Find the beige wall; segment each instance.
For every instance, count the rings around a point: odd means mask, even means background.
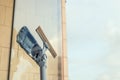
[[[66,0],[62,0],[62,80],[68,80],[68,63],[67,50],[67,43],[66,30]]]
[[[12,10],[13,0],[0,0],[0,80],[6,80],[7,78],[8,63],[9,51],[10,38],[11,28],[12,14]]]
[[[7,80],[8,64],[9,54],[10,40],[11,28],[12,14],[13,4],[13,0],[0,0],[0,80]],[[12,55],[11,67],[10,72],[10,78],[11,80],[16,79],[18,78],[16,77],[20,77],[20,80],[39,80],[39,68],[37,64],[26,54],[25,53],[18,45],[16,42],[15,35],[16,37],[16,31],[14,28],[13,48],[14,55]],[[63,42],[62,40],[63,46],[62,44],[63,49],[62,54],[63,52],[61,61],[63,62],[60,68],[59,67],[61,65],[58,65],[59,59],[60,61],[59,56],[54,61],[49,55],[48,58],[49,59],[48,63],[50,66],[49,62],[50,63],[52,64],[50,65],[54,65],[58,67],[48,66],[50,67],[47,69],[47,74],[48,78],[46,79],[51,80],[61,80],[60,76],[61,77],[62,76],[62,80],[68,80],[67,61],[67,57],[66,40],[66,27],[65,10],[65,0],[62,0],[62,24],[63,36],[62,34]],[[21,75],[22,71],[21,73],[18,69],[17,71],[18,66],[16,65],[21,65],[22,69],[26,68],[24,72],[25,73]],[[24,63],[17,64],[23,59],[20,58],[24,58]],[[60,73],[58,69],[61,69],[62,67],[62,74]],[[17,76],[16,73],[18,73],[22,76]],[[23,65],[27,63],[29,65],[23,66]],[[32,66],[31,64],[32,62]]]

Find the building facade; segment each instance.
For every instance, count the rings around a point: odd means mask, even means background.
[[[18,6],[20,2],[19,1],[21,0],[0,0],[0,38],[1,36],[0,41],[0,80],[40,80],[40,69],[38,65],[29,57],[21,47],[17,44],[16,39],[17,32],[18,32],[16,28],[14,28],[16,22],[14,22],[19,20],[16,20],[15,15],[19,15],[20,8],[15,8],[17,7],[15,6],[20,7]],[[60,6],[61,8],[60,12],[58,11],[61,16],[60,21],[61,25],[61,32],[60,34],[61,36],[59,40],[61,40],[56,43],[60,45],[61,46],[55,46],[53,45],[60,54],[54,59],[53,59],[49,53],[50,52],[46,52],[48,53],[47,68],[47,80],[68,80],[68,75],[67,56],[66,35],[66,25],[65,8],[65,0],[60,0]],[[27,7],[27,2],[24,0],[26,5]],[[15,9],[19,11],[15,13]],[[54,43],[53,44],[55,43],[54,40],[50,42]],[[55,1],[57,0],[53,0],[51,1]],[[35,15],[37,15],[36,13]],[[59,50],[60,48],[60,52]],[[60,43],[62,44],[59,44]]]

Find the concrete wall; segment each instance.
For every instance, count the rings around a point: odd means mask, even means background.
[[[9,57],[10,39],[11,30],[12,14],[13,4],[13,0],[0,0],[0,80],[7,80],[8,67]],[[15,29],[13,31],[14,35],[13,36],[13,46],[11,60],[10,78],[10,80],[39,80],[40,77],[39,72],[39,68],[37,64],[24,52],[16,42],[16,37],[15,37],[17,33]],[[62,37],[62,59],[59,55],[54,61],[49,55],[48,58],[49,60],[47,64],[50,65],[47,69],[47,79],[50,80],[68,80],[67,61],[67,57],[66,40],[66,27],[65,10],[65,0],[62,0],[62,32],[63,30]],[[61,63],[62,61],[62,65]],[[52,66],[53,65],[55,66]]]

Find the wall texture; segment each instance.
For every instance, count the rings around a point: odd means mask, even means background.
[[[8,61],[9,54],[10,40],[11,28],[12,14],[13,4],[13,0],[0,0],[0,80],[7,80]]]
[[[8,67],[9,57],[10,40],[11,30],[12,16],[13,4],[13,0],[0,0],[0,80],[7,80]],[[39,74],[39,68],[37,64],[26,54],[25,53],[16,42],[16,38],[15,37],[17,33],[15,29],[13,31],[14,35],[13,36],[13,47],[12,52],[14,55],[12,53],[11,59],[10,79],[11,80],[39,80],[40,75]],[[65,0],[61,0],[62,2],[62,58],[61,58],[58,56],[54,62],[50,56],[48,56],[49,62],[48,60],[48,64],[57,66],[58,67],[49,66],[49,68],[47,70],[47,79],[50,80],[68,80],[68,74],[67,67],[68,69],[67,62],[67,57],[66,40],[66,27],[65,10]],[[59,60],[61,60],[62,64],[63,65],[59,65]],[[53,63],[52,64],[49,64],[49,63]],[[32,62],[32,66],[31,64]],[[61,73],[60,71],[61,69]]]
[[[61,58],[62,62],[62,80],[68,80],[68,63],[67,50],[67,45],[66,41],[67,43],[66,30],[66,0],[61,0],[62,2],[62,60]]]

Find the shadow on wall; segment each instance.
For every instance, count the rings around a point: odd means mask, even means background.
[[[61,59],[62,61],[61,56],[58,56],[58,80],[62,80],[62,75],[61,71],[62,73],[61,69],[62,71],[61,66],[62,64]]]

